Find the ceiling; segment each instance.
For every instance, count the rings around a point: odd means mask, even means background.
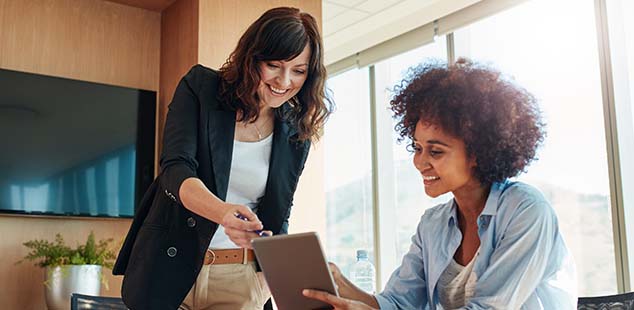
[[[375,15],[398,3],[406,1],[404,0],[323,0],[322,2],[323,18],[323,32],[325,37],[331,36],[337,32],[341,31],[354,24],[366,19],[370,19]]]
[[[322,0],[323,20],[323,30],[325,50],[325,60],[328,65],[337,61],[426,24],[470,5],[477,3],[482,0],[348,0]]]
[[[322,0],[323,32],[326,64],[330,64],[418,27],[482,0],[327,0]],[[177,0],[109,0],[122,4],[151,10],[159,12],[173,4]]]

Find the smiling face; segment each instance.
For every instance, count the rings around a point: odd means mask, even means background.
[[[310,60],[310,49],[307,45],[301,53],[293,59],[288,61],[278,60],[261,61],[259,64],[260,82],[257,92],[260,99],[260,103],[271,108],[277,108],[297,94],[301,89],[308,76],[308,64]]]
[[[464,141],[447,134],[439,127],[435,125],[419,121],[415,129],[413,145],[414,151],[414,157],[413,161],[416,168],[422,174],[426,194],[431,197],[436,197],[449,192],[455,193],[474,186],[479,186],[479,182],[473,173],[473,167],[475,167],[475,159],[468,157],[465,146]]]

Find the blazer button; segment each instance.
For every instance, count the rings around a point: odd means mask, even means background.
[[[174,247],[169,247],[167,250],[167,255],[170,257],[175,257],[177,253],[177,249]]]
[[[196,221],[193,217],[189,217],[187,220],[187,226],[191,228],[195,227],[196,225]]]

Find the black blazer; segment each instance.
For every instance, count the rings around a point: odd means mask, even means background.
[[[161,159],[162,172],[152,184],[142,199],[113,269],[115,275],[125,275],[122,288],[123,301],[132,309],[177,309],[194,283],[202,265],[205,253],[218,225],[190,211],[183,206],[179,197],[179,189],[182,182],[189,177],[198,177],[219,199],[226,200],[235,131],[235,112],[224,108],[218,96],[219,76],[215,71],[197,64],[180,80],[167,114]],[[288,220],[295,190],[310,148],[310,141],[296,142],[296,131],[288,122],[276,117],[268,178],[264,196],[259,203],[257,214],[266,229],[276,234],[287,234]],[[288,103],[279,109],[289,109]]]

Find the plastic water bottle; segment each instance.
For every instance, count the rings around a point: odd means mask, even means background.
[[[357,259],[356,263],[352,267],[350,273],[350,277],[352,282],[358,287],[368,293],[374,294],[376,290],[375,271],[373,264],[369,261],[368,256],[368,252],[365,250],[357,250]]]

